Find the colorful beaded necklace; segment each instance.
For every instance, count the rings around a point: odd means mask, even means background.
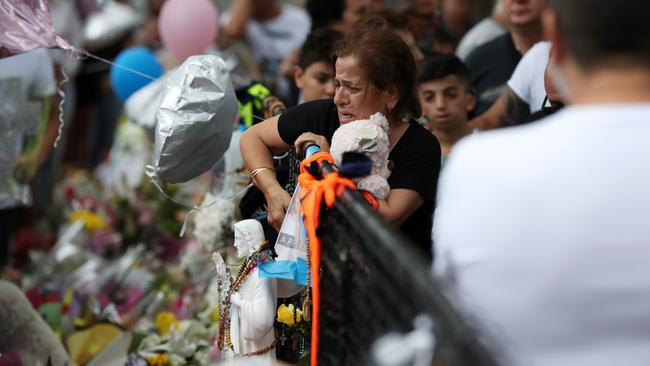
[[[223,310],[220,315],[219,324],[219,336],[218,345],[219,349],[223,349],[224,345],[232,350],[233,348],[230,332],[230,319],[231,297],[234,293],[238,291],[241,286],[245,281],[250,273],[262,262],[270,260],[273,260],[272,250],[261,248],[259,250],[247,258],[242,264],[235,280],[231,285],[227,295]],[[249,356],[261,354],[267,352],[275,346],[275,342],[271,345],[261,350],[249,353],[243,356]]]

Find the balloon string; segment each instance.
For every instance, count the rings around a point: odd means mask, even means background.
[[[57,136],[54,142],[54,148],[57,148],[63,134],[64,124],[64,105],[66,96],[62,86],[70,80],[68,76],[63,68],[61,68],[63,79],[58,85],[57,94],[59,95],[60,99],[58,106],[59,118],[59,124]],[[72,54],[81,55],[92,58],[107,64],[133,73],[151,80],[156,80],[156,78],[131,68],[114,63],[104,58],[94,55],[83,49],[73,48],[67,50]]]
[[[74,52],[81,55],[92,58],[105,63],[112,66],[131,72],[135,74],[154,81],[158,78],[156,78],[151,76],[134,69],[115,63],[109,60],[92,54],[85,50],[81,49],[74,48],[73,51]]]
[[[64,104],[66,96],[63,90],[63,85],[69,81],[69,78],[62,66],[61,70],[63,76],[63,80],[59,83],[57,93],[59,95],[60,99],[58,106],[59,115],[58,117],[59,121],[59,125],[58,129],[57,136],[54,142],[54,148],[57,148],[58,144],[62,137],[64,125]]]
[[[252,183],[247,186],[241,190],[233,193],[224,197],[217,197],[211,202],[207,204],[200,206],[195,206],[188,211],[185,216],[181,229],[179,233],[179,237],[183,237],[186,231],[188,224],[189,219],[192,214],[196,214],[201,210],[209,207],[215,204],[221,200],[228,200],[233,198],[248,190],[252,185]],[[158,183],[153,184],[161,191],[163,195],[175,202],[180,203],[166,194],[162,189]]]
[[[87,51],[82,49],[73,48],[68,50],[79,55],[92,58],[104,63],[133,73],[140,76],[144,77],[153,81],[158,79],[151,76],[134,69],[115,63],[107,59],[92,54]],[[252,117],[260,121],[264,121],[265,118],[252,113]]]
[[[209,203],[200,206],[193,204],[187,204],[177,200],[166,193],[160,184],[156,172],[156,168],[148,164],[145,168],[145,174],[149,177],[150,181],[159,191],[163,196],[178,205],[189,209],[185,216],[179,235],[179,237],[183,237],[185,233],[190,215],[197,213],[201,210],[212,206],[221,200],[229,200],[247,191],[253,184],[251,183],[242,189],[232,193],[223,197],[217,197]]]

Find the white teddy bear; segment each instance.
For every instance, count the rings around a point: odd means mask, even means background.
[[[390,175],[390,171],[388,168],[388,157],[390,152],[388,135],[389,127],[387,119],[380,113],[376,113],[366,120],[358,120],[343,124],[336,130],[332,138],[330,153],[334,159],[336,164],[340,166],[343,154],[347,152],[356,152],[363,153],[369,157],[372,162],[372,169],[370,175],[355,180],[358,188],[370,192],[377,199],[382,200],[386,198],[390,190],[387,179]]]

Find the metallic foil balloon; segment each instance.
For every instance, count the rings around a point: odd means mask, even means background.
[[[0,58],[18,54],[38,48],[44,48],[59,47],[66,50],[73,49],[71,45],[54,31],[50,14],[48,10],[48,0],[2,0],[0,3]]]
[[[170,77],[157,116],[155,139],[155,175],[167,182],[183,182],[193,178],[210,169],[228,148],[237,115],[238,106],[235,94],[225,62],[219,57],[210,55],[190,56]]]
[[[138,26],[143,21],[137,11],[130,6],[112,0],[107,2],[103,8],[99,11],[91,14],[88,18],[84,28],[84,40],[83,45],[91,51],[98,50],[112,45]]]

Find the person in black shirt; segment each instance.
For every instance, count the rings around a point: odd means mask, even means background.
[[[465,63],[470,73],[470,80],[478,101],[474,115],[479,116],[485,112],[505,93],[506,83],[514,71],[522,56],[536,43],[542,40],[543,36],[541,15],[546,6],[546,0],[506,0],[504,4],[508,17],[510,32],[498,37],[491,41],[475,49],[466,59]],[[477,118],[471,122],[475,128],[486,129],[484,122]]]
[[[501,95],[505,87],[507,82],[523,55],[516,48],[510,33],[506,33],[479,47],[470,54],[467,59],[466,64],[470,72],[471,83],[478,98],[478,102],[475,113],[479,115],[488,110],[492,105]]]
[[[398,227],[427,255],[431,257],[431,231],[440,162],[440,146],[436,138],[413,119],[421,115],[421,108],[416,88],[416,65],[408,46],[382,23],[375,20],[366,28],[357,29],[343,41],[335,53],[335,78],[336,92],[333,100],[322,100],[302,104],[289,110],[280,116],[269,119],[250,128],[241,137],[240,148],[247,167],[251,172],[256,171],[254,182],[264,194],[269,208],[268,221],[277,228],[281,225],[290,197],[278,183],[272,168],[272,154],[285,153],[293,144],[299,152],[311,143],[318,144],[323,151],[328,151],[333,133],[341,124],[368,118],[376,112],[381,112],[387,117],[390,126],[389,139],[391,150],[389,158],[392,171],[388,180],[391,190],[386,200],[379,201],[379,214],[388,222]]]

